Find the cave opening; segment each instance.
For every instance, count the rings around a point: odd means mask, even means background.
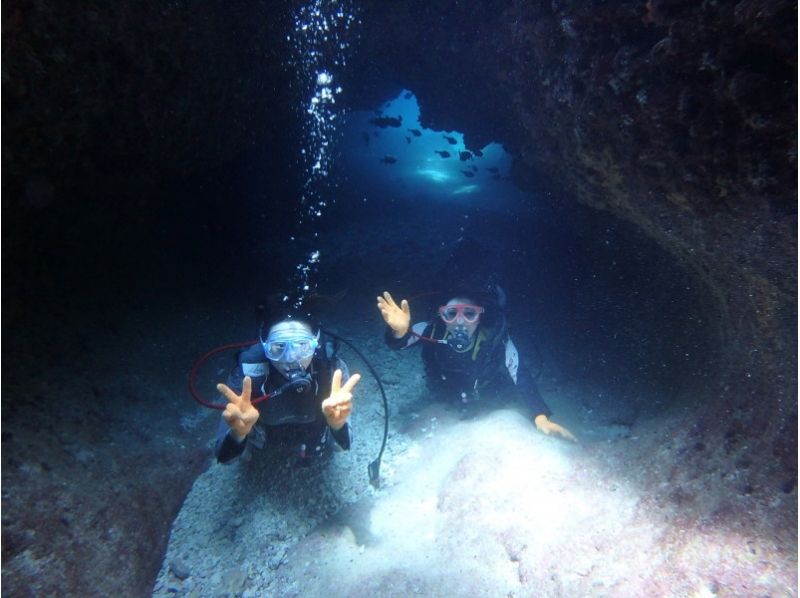
[[[340,148],[341,163],[336,168],[348,186],[361,190],[365,202],[372,197],[394,198],[399,201],[416,201],[462,206],[486,206],[490,204],[496,209],[519,202],[520,191],[510,182],[511,157],[499,143],[488,143],[480,148],[466,148],[463,134],[457,131],[442,131],[429,129],[420,124],[420,112],[416,96],[410,90],[401,90],[396,97],[388,99],[371,110],[357,110],[348,113],[341,133]]]
[[[419,124],[419,107],[414,92],[404,89],[369,109],[348,113],[339,144],[331,194],[335,199],[317,230],[330,232],[345,224],[372,230],[372,239],[382,247],[374,264],[372,252],[358,255],[359,272],[370,272],[375,282],[364,276],[366,297],[384,291],[376,283],[388,285],[414,296],[437,288],[432,275],[463,238],[475,239],[484,248],[497,278],[508,294],[508,315],[513,338],[545,392],[562,398],[565,421],[579,427],[587,441],[632,435],[635,423],[690,409],[709,394],[718,373],[723,343],[718,301],[693,271],[631,223],[609,213],[585,207],[553,189],[537,188],[534,180],[524,191],[511,180],[512,160],[499,143],[491,142],[476,151],[466,148],[461,132],[429,130]],[[325,293],[337,291],[336,282],[348,272],[345,256],[327,256],[324,246],[318,281]]]

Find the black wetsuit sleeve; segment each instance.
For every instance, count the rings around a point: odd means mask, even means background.
[[[244,370],[246,367],[251,374],[253,384],[252,389],[252,397],[260,395],[260,389],[266,378],[261,370],[257,373],[252,371],[253,367],[264,362],[263,351],[259,345],[253,345],[237,355],[237,365],[230,370],[227,380],[227,384],[235,393],[241,393],[245,374]],[[225,420],[221,418],[214,446],[214,455],[219,463],[227,463],[239,456],[244,452],[247,442],[246,437],[241,443],[230,435],[230,428]],[[265,372],[267,367],[265,364],[262,368]]]
[[[415,324],[402,337],[396,338],[391,328],[387,326],[385,330],[384,340],[388,347],[394,350],[399,350],[409,346],[409,340],[416,341],[420,339],[411,339],[412,335],[412,329],[420,324]],[[422,336],[430,337],[432,329],[432,325],[427,323],[422,333]],[[421,345],[424,343],[412,342],[412,344],[417,344]]]
[[[214,449],[214,455],[219,463],[226,463],[234,459],[242,454],[246,446],[246,437],[241,443],[231,436],[229,427],[226,421],[221,418],[216,439]]]
[[[406,334],[399,338],[396,338],[391,328],[387,326],[385,332],[384,339],[388,347],[394,350],[398,350],[402,348],[406,345],[411,334],[410,329]]]
[[[517,374],[517,386],[518,390],[533,414],[534,418],[539,415],[544,415],[549,417],[552,413],[542,397],[537,385],[530,372],[522,360],[521,360]]]
[[[344,450],[349,450],[351,445],[352,437],[352,431],[349,422],[346,422],[343,427],[337,430],[330,429],[332,436],[338,445]]]

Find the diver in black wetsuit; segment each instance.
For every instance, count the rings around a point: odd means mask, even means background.
[[[297,320],[285,319],[270,327],[267,337],[239,354],[238,363],[229,376],[227,385],[221,383],[216,387],[228,400],[213,452],[220,463],[226,463],[242,454],[248,444],[261,449],[265,444],[293,448],[302,459],[325,454],[331,436],[342,449],[348,450],[351,442],[351,432],[348,418],[352,409],[352,390],[360,379],[359,373],[349,377],[346,364],[336,356],[334,343],[320,338],[320,332],[314,334],[310,325]],[[251,402],[254,385],[257,395],[270,394],[269,399],[254,406]]]
[[[486,313],[490,301],[475,301],[476,293],[457,295],[438,308],[438,318],[412,325],[408,300],[402,300],[399,307],[388,291],[377,298],[377,306],[388,326],[385,339],[389,347],[398,350],[421,344],[428,383],[439,396],[451,397],[466,403],[488,395],[506,397],[516,392],[530,408],[537,429],[548,435],[554,434],[576,442],[575,437],[565,428],[549,420],[551,412],[543,400],[534,381],[525,367],[521,365],[517,349],[507,333],[504,319],[498,307],[493,314]],[[495,287],[498,293],[503,293],[499,287]]]

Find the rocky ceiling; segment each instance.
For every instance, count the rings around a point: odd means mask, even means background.
[[[672,0],[641,2],[458,2],[364,3],[362,43],[351,72],[360,74],[347,84],[369,106],[401,87],[413,89],[420,100],[424,126],[464,131],[467,144],[478,148],[491,140],[502,141],[516,157],[517,182],[551,190],[556,202],[576,200],[634,223],[701,278],[716,304],[715,314],[728,368],[705,398],[709,429],[754,445],[762,455],[780,457],[787,472],[796,470],[796,412],[797,16],[795,3],[757,0],[726,3]],[[721,428],[719,412],[727,414]]]
[[[692,271],[705,286],[726,357],[724,370],[698,401],[694,424],[719,451],[747,446],[767,485],[795,484],[797,449],[796,310],[797,292],[797,3],[766,0],[726,2],[674,0],[529,2],[525,0],[373,2],[360,2],[360,24],[347,86],[351,107],[372,107],[401,88],[413,89],[419,100],[425,127],[464,131],[467,144],[477,148],[490,140],[503,142],[515,158],[516,182],[565,205],[575,201],[613,214],[636,225]],[[164,180],[221,165],[286,129],[296,116],[290,98],[292,76],[284,68],[291,3],[176,2],[73,5],[19,0],[3,3],[3,218],[4,311],[25,309],[12,292],[27,286],[33,248],[70,213],[75,227],[117,222],[122,217],[157,218],[163,208],[148,199]],[[148,575],[135,572],[128,577],[145,587]],[[117,201],[103,200],[113,188]],[[4,564],[8,555],[4,520]]]

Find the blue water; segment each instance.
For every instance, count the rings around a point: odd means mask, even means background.
[[[461,132],[426,129],[419,122],[420,113],[417,100],[412,91],[405,90],[373,111],[358,111],[350,113],[342,130],[340,168],[346,172],[348,182],[364,189],[365,197],[379,194],[401,199],[422,199],[447,205],[491,207],[497,209],[508,208],[522,201],[526,195],[510,182],[511,157],[499,143],[491,143],[481,148],[466,148]],[[381,127],[369,121],[381,117],[400,119],[402,125]],[[476,149],[483,155],[473,154]],[[444,156],[436,151],[450,154]]]

